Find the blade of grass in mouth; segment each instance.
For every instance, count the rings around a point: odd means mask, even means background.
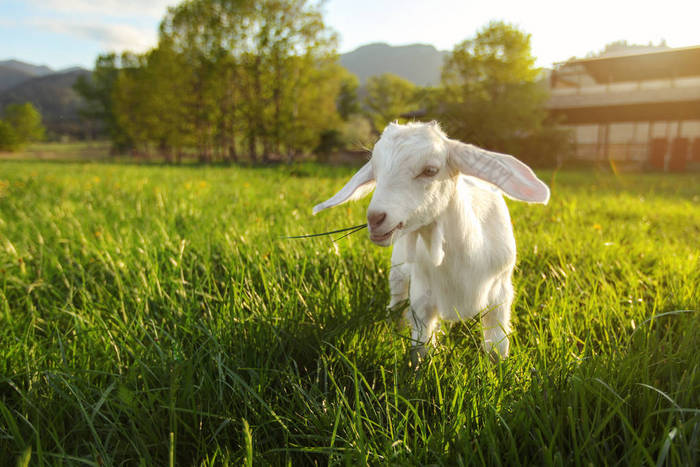
[[[289,239],[293,239],[310,238],[314,237],[332,235],[338,233],[346,232],[350,231],[350,232],[340,237],[334,241],[338,240],[357,231],[361,230],[367,227],[367,224],[363,224],[345,228],[331,231],[320,233],[304,235],[283,237],[281,238]]]
[[[348,236],[366,228],[367,226],[365,223],[364,225],[358,226],[355,230],[351,230],[351,231],[331,241],[336,242]]]

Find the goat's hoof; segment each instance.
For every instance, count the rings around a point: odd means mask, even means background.
[[[427,350],[426,346],[422,345],[418,346],[412,348],[410,352],[411,367],[415,369],[419,367],[419,366],[425,358],[427,354]]]
[[[392,325],[398,322],[401,320],[400,316],[397,316],[396,310],[392,307],[391,306],[387,308],[386,309],[386,314],[385,318],[386,322],[388,325]]]
[[[492,363],[497,364],[503,361],[508,358],[509,351],[507,346],[504,348],[498,348],[501,346],[492,346],[492,347],[484,349],[489,358]]]

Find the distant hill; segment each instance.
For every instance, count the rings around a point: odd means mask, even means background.
[[[23,71],[19,70],[13,68],[0,65],[0,92],[30,79],[34,76]]]
[[[360,47],[350,52],[340,55],[340,64],[357,76],[363,85],[369,77],[386,73],[393,73],[418,85],[429,86],[439,84],[442,66],[445,58],[450,52],[437,50],[433,45],[417,44],[402,46],[393,46],[383,43],[375,43]]]
[[[15,60],[6,60],[4,61],[0,61],[0,91],[7,89],[34,77],[41,76],[54,72],[49,68],[45,66],[37,66]]]
[[[82,69],[74,69],[70,71],[48,74],[28,79],[0,92],[0,109],[4,109],[8,104],[30,102],[35,105],[42,115],[44,124],[50,132],[60,134],[70,134],[77,136],[83,132],[78,113],[78,109],[81,104],[81,97],[71,88],[79,76],[90,75],[89,71]]]
[[[27,63],[12,59],[8,60],[0,61],[0,66],[9,68],[24,72],[25,73],[32,76],[41,76],[49,74],[54,73],[54,70],[46,66],[42,65],[35,65]]]

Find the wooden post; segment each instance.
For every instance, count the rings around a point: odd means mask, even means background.
[[[683,120],[678,119],[677,128],[676,139],[678,140],[677,145],[681,145],[680,139],[681,137]],[[685,166],[685,161],[687,157],[687,154],[683,154],[683,160],[684,158],[683,166]],[[673,157],[673,154],[671,154],[671,157]]]
[[[670,121],[666,121],[666,129],[665,133],[667,142],[666,149],[664,157],[664,172],[668,172],[670,156],[670,149],[671,151],[672,141],[670,135]]]
[[[647,145],[646,163],[649,165],[651,164],[650,157],[651,159],[651,146],[653,137],[653,133],[652,129],[653,129],[654,122],[655,121],[651,120],[649,121]]]
[[[608,162],[610,155],[609,141],[610,123],[606,122],[604,128],[604,159]]]

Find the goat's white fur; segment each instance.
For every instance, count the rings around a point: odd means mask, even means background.
[[[434,342],[434,334],[439,318],[449,321],[469,319],[480,315],[484,337],[484,349],[494,357],[506,358],[509,351],[510,316],[513,297],[512,274],[516,258],[516,246],[508,210],[499,189],[509,197],[523,201],[547,204],[550,191],[526,165],[511,156],[492,152],[448,138],[435,122],[403,125],[389,124],[374,147],[372,157],[334,197],[314,207],[314,213],[362,196],[375,188],[367,213],[386,213],[384,220],[373,228],[370,221],[370,239],[381,246],[394,245],[390,275],[391,308],[410,297],[410,304],[404,316],[410,327],[416,355],[423,356],[428,342]]]

